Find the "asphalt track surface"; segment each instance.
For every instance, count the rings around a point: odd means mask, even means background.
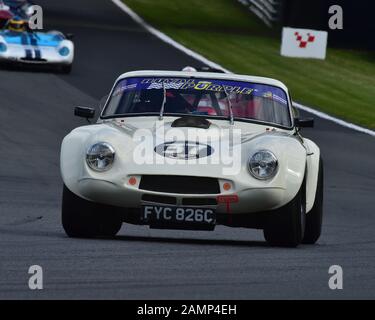
[[[85,123],[71,114],[74,105],[97,105],[100,98],[106,94],[117,76],[126,71],[140,69],[179,69],[185,65],[200,65],[190,58],[147,33],[108,0],[67,0],[63,1],[39,1],[44,6],[46,27],[75,33],[76,59],[71,76],[42,72],[0,71],[0,299],[110,299],[246,299],[375,298],[375,139],[316,118],[316,129],[305,131],[305,135],[314,139],[321,148],[325,164],[325,214],[323,234],[318,244],[313,246],[303,245],[296,249],[274,248],[267,246],[260,231],[219,227],[213,232],[168,231],[150,230],[146,227],[125,225],[115,240],[80,240],[66,238],[60,223],[60,212],[62,185],[59,169],[59,150],[62,139],[71,129]],[[42,266],[44,271],[44,290],[32,291],[28,289],[28,267],[36,264]],[[344,289],[332,291],[328,286],[328,268],[332,265],[341,265],[344,271]]]

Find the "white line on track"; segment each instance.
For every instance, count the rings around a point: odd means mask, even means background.
[[[200,61],[210,67],[220,69],[228,73],[232,73],[220,65],[212,61],[197,53],[177,42],[170,37],[158,30],[151,26],[147,23],[121,0],[110,0],[125,12],[136,22],[143,27],[152,34],[154,35],[164,42],[183,52],[189,56],[195,59]]]
[[[164,42],[183,52],[189,56],[201,62],[210,67],[223,70],[224,72],[231,73],[231,71],[216,63],[208,59],[202,55],[192,50],[177,42],[167,35],[153,27],[146,22],[136,13],[130,8],[121,0],[110,0],[127,14],[137,23],[147,30],[149,32]],[[338,118],[336,118],[325,113],[295,102],[293,102],[294,106],[297,108],[312,114],[326,120],[330,121],[347,128],[363,133],[370,135],[375,137],[375,131],[347,122]]]

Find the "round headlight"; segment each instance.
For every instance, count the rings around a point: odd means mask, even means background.
[[[7,47],[5,43],[0,42],[0,52],[6,52],[7,51]]]
[[[67,56],[71,53],[70,52],[69,48],[65,47],[61,47],[63,48],[59,49],[59,52],[61,56]]]
[[[274,154],[270,151],[266,150],[260,150],[251,157],[249,161],[249,170],[252,175],[257,179],[262,180],[270,179],[276,174],[278,166],[278,161]]]
[[[90,168],[96,171],[102,172],[110,169],[114,161],[115,155],[115,150],[110,144],[103,142],[92,145],[88,151],[86,155],[86,162]]]

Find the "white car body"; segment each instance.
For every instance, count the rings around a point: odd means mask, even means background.
[[[217,213],[224,215],[260,215],[283,207],[295,198],[304,182],[306,186],[306,215],[313,209],[317,187],[320,153],[318,146],[312,141],[297,134],[294,125],[289,129],[281,128],[276,125],[235,121],[232,125],[227,119],[219,120],[210,120],[212,126],[204,132],[216,140],[218,129],[241,129],[241,168],[235,175],[224,174],[221,165],[205,165],[194,163],[190,160],[178,159],[179,164],[141,165],[135,163],[132,155],[137,145],[133,135],[139,129],[150,129],[155,135],[154,126],[161,121],[157,116],[122,117],[113,119],[99,119],[96,124],[77,128],[67,135],[62,142],[61,155],[61,172],[65,186],[73,193],[79,197],[90,201],[123,208],[140,209],[145,195],[171,197],[176,199],[178,204],[183,203],[184,199],[218,199],[222,196],[236,195],[239,200],[229,204],[220,201],[214,206]],[[206,177],[218,179],[221,190],[215,194],[182,194],[175,191],[161,192],[140,189],[140,182],[145,175]],[[291,116],[293,113],[287,87],[279,81],[267,78],[245,76],[232,74],[202,73],[159,71],[139,71],[124,74],[118,78],[116,82],[131,77],[198,77],[202,79],[224,79],[271,85],[282,89],[287,94]],[[249,157],[256,152],[264,149],[272,151],[278,161],[278,171],[270,180],[260,180],[253,177],[248,170]],[[117,155],[111,169],[105,172],[97,172],[92,170],[85,161],[87,150],[97,142],[105,142],[112,145]],[[171,124],[179,116],[164,116],[162,124],[166,133],[172,129]],[[230,189],[224,189],[224,183],[229,183]],[[130,185],[131,177],[136,183]],[[162,158],[161,154],[155,156]]]
[[[12,64],[36,64],[43,65],[66,66],[71,66],[74,59],[74,43],[70,40],[66,39],[62,33],[55,31],[47,33],[42,33],[38,32],[17,34],[6,30],[1,32],[0,33],[0,43],[5,44],[7,49],[4,51],[0,51],[0,62]],[[63,48],[67,48],[69,52],[67,55],[62,55],[58,52]],[[30,40],[30,35],[32,34],[36,36],[34,41]]]

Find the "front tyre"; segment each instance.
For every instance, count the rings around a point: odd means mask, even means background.
[[[315,199],[313,207],[307,214],[306,221],[306,225],[305,234],[303,240],[303,244],[315,244],[319,238],[321,234],[322,229],[323,211],[323,191],[324,179],[323,162],[321,158],[319,162],[319,167],[317,187]]]
[[[62,224],[66,234],[70,237],[84,238],[107,237],[114,237],[121,228],[122,222],[116,212],[116,208],[109,206],[88,201],[79,197],[73,193],[64,185],[63,191],[62,208]]]
[[[70,65],[65,65],[61,66],[61,72],[64,74],[70,74],[72,70],[72,64],[68,64]]]
[[[269,244],[274,246],[295,247],[299,245],[302,241],[304,234],[306,219],[306,200],[305,183],[304,181],[298,193],[292,201],[283,207],[270,214],[270,218],[264,230],[264,237]]]

